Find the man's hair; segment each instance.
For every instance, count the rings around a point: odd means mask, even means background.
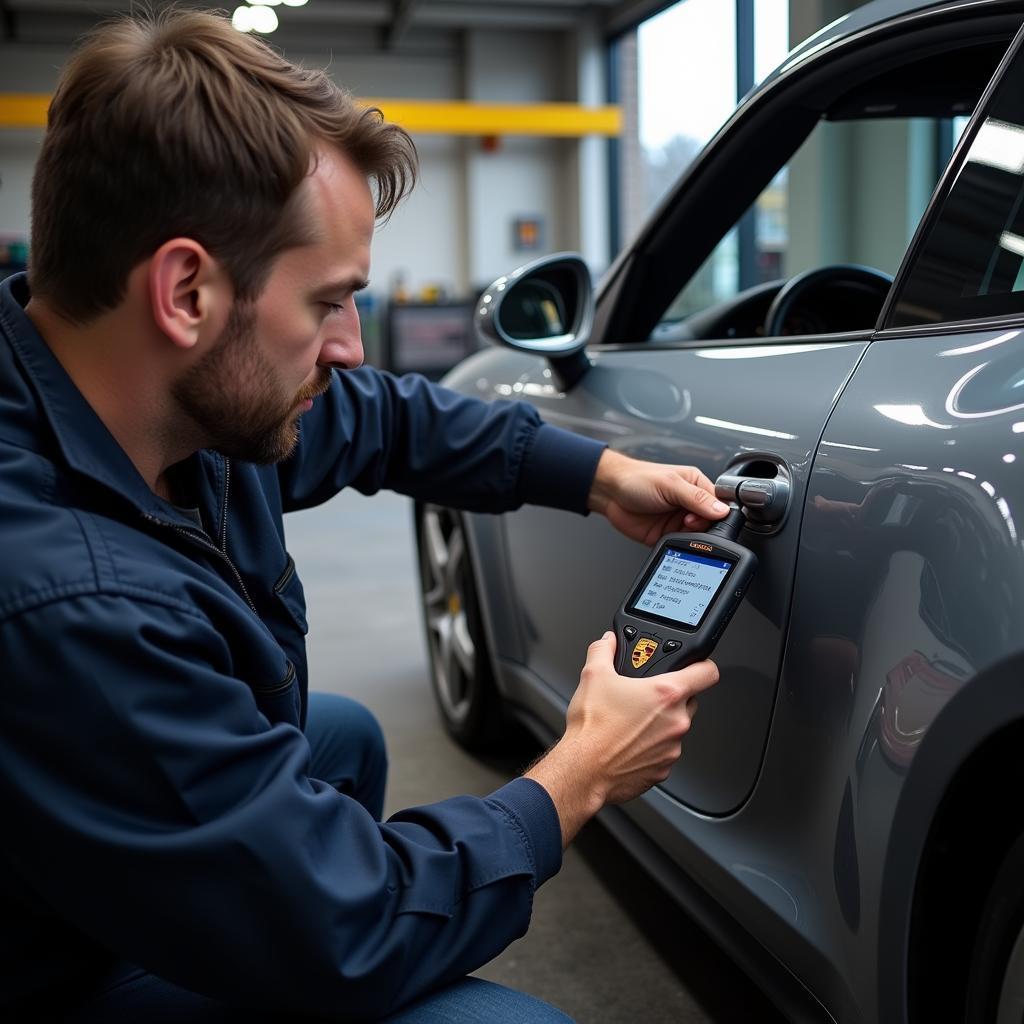
[[[375,184],[377,217],[386,218],[414,184],[417,168],[416,150],[406,131],[385,122],[379,109],[361,107],[322,70],[306,70],[291,64],[262,41],[234,29],[223,16],[176,9],[163,14],[126,18],[105,24],[91,34],[66,65],[49,108],[48,123],[33,181],[30,277],[32,291],[68,319],[83,324],[122,301],[129,271],[172,237],[189,237],[201,243],[225,267],[239,300],[253,299],[262,290],[274,259],[284,249],[311,241],[315,225],[307,223],[297,189],[310,171],[318,146],[339,148]]]

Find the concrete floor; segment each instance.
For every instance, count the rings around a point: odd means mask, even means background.
[[[305,585],[310,625],[309,652],[311,687],[353,695],[376,713],[388,738],[391,762],[387,812],[463,793],[486,794],[517,774],[523,766],[514,759],[485,764],[451,743],[439,722],[430,692],[414,565],[411,501],[386,492],[368,499],[353,492],[343,494],[323,507],[287,517],[288,543]],[[597,823],[592,823],[566,854],[562,871],[538,892],[530,932],[477,974],[523,990],[555,1004],[581,1024],[695,1024],[754,1021],[769,1024],[783,1020],[751,984],[665,896]]]

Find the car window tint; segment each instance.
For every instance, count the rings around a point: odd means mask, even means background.
[[[899,327],[1024,313],[1024,59],[1018,58],[1005,74],[972,141],[951,189],[945,198],[903,284],[887,326]]]
[[[740,281],[738,230],[729,232],[666,310],[651,339],[672,339],[677,324],[685,338],[687,319],[736,301],[748,288],[774,281],[780,283],[802,272],[831,265],[857,264],[895,275],[942,171],[937,142],[943,121],[927,118],[876,118],[819,124],[751,207],[755,245],[754,280]],[[856,293],[828,296],[819,309],[803,308],[785,333],[833,333],[874,328],[881,307],[878,298],[858,304]],[[727,336],[753,337],[764,336],[762,318],[774,293],[769,288],[761,300],[742,305],[722,333]]]

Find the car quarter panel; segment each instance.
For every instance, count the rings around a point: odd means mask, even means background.
[[[796,918],[817,917],[817,945],[841,968],[866,1020],[875,1019],[881,891],[898,798],[923,741],[949,701],[992,667],[1021,654],[1024,610],[1024,480],[1024,341],[1020,329],[875,341],[869,348],[827,425],[808,485],[785,667],[762,776],[741,824],[777,838],[785,850],[762,846],[761,873],[791,878],[795,864],[804,866],[792,891],[814,910],[797,907]],[[910,908],[911,888],[900,894]]]
[[[534,403],[548,422],[601,439],[625,454],[668,464],[695,464],[713,479],[738,457],[769,453],[787,463],[793,477],[793,507],[799,510],[813,452],[833,403],[864,350],[865,341],[595,351],[593,367],[570,393],[557,390],[543,361],[521,353],[492,351],[472,359],[449,382],[486,397],[523,397]],[[646,554],[646,549],[616,533],[603,518],[571,519],[547,509],[525,508],[504,518],[507,562],[484,581],[485,602],[495,603],[490,591],[508,587],[518,608],[523,663],[565,706],[576,686],[588,644],[604,632]],[[663,786],[672,797],[705,814],[727,814],[743,804],[757,777],[773,707],[796,558],[799,513],[772,536],[744,535],[760,561],[759,573],[715,652],[723,683],[701,698],[701,710],[687,739],[686,755]]]

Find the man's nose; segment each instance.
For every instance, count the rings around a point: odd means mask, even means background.
[[[319,357],[317,361],[318,365],[344,370],[356,368],[363,364],[364,352],[360,334],[356,333],[345,339],[331,339],[322,346]]]

